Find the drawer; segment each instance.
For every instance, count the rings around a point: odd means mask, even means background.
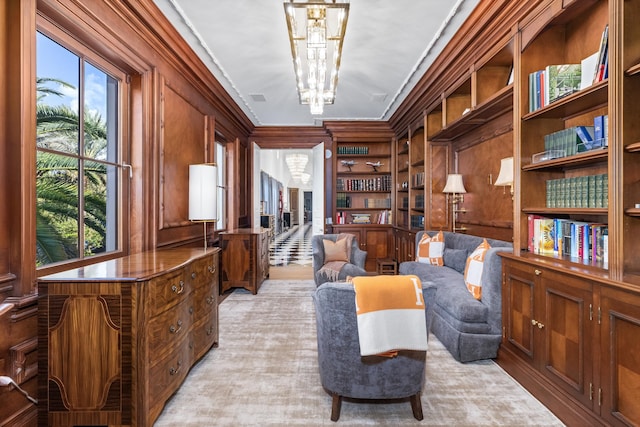
[[[216,308],[218,303],[217,298],[218,291],[216,287],[215,288],[212,283],[208,286],[202,286],[196,289],[194,293],[193,303],[194,309],[194,318],[196,321],[212,313],[213,309]]]
[[[153,316],[166,310],[185,300],[191,291],[191,282],[184,278],[185,273],[183,268],[162,276],[149,282],[149,294],[151,302],[151,315]]]
[[[218,322],[217,311],[200,320],[195,323],[191,333],[191,342],[193,349],[194,360],[197,360],[203,356],[213,344],[217,346],[218,342]]]
[[[215,265],[213,256],[209,256],[198,260],[192,263],[186,270],[186,280],[190,281],[192,290],[205,282],[210,283],[214,274],[217,274],[217,265]]]
[[[154,356],[163,355],[180,344],[188,336],[193,320],[193,309],[192,300],[188,299],[181,304],[170,309],[151,319],[148,326],[149,340],[149,355]]]
[[[186,339],[181,341],[180,345],[172,349],[172,351],[152,366],[149,372],[149,407],[152,408],[159,404],[161,408],[167,399],[176,391],[188,373],[192,362],[191,351],[189,347],[189,340]]]

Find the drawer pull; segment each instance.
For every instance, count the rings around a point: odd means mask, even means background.
[[[206,298],[206,303],[209,305],[213,304],[215,298],[212,296],[210,296]]]
[[[206,333],[208,337],[209,336],[213,333],[213,326],[211,326],[207,329]]]
[[[179,287],[175,285],[172,286],[171,289],[174,293],[178,295],[183,293],[184,291],[184,281],[181,280],[179,283]]]
[[[169,374],[172,376],[176,375],[180,370],[181,368],[181,361],[179,361],[177,362],[177,366],[176,368],[172,367],[169,370]]]
[[[189,314],[193,314],[194,310],[193,306],[190,306],[189,309]]]
[[[177,327],[173,325],[171,325],[169,329],[170,333],[175,334],[177,334],[181,330],[183,322],[181,321],[183,320],[178,320],[177,323]]]
[[[211,274],[214,274],[216,271],[216,267],[215,265],[213,266],[209,266],[208,269]]]
[[[197,278],[196,277],[196,273],[194,272],[192,272],[191,277],[193,279]]]
[[[544,325],[542,323],[538,322],[537,325],[539,329],[543,329],[544,327]]]
[[[535,269],[534,271],[535,275],[539,276],[540,275],[542,274],[542,271],[538,269]]]

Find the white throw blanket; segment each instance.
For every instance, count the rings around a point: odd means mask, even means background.
[[[361,355],[366,356],[372,355],[393,356],[400,350],[410,350],[427,351],[427,336],[425,316],[425,307],[420,279],[415,275],[399,276],[386,276],[365,276],[353,278],[356,300],[357,321]]]

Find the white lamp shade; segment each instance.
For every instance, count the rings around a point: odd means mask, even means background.
[[[217,166],[210,164],[197,164],[189,166],[189,219],[193,221],[212,221],[217,219]]]
[[[449,174],[447,177],[447,181],[442,193],[455,193],[457,194],[466,193],[466,190],[464,186],[461,174]]]
[[[513,175],[514,161],[513,157],[510,157],[501,159],[501,162],[499,174],[494,185],[497,186],[508,186],[513,184]]]

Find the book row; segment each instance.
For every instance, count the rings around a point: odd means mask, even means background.
[[[411,176],[412,183],[412,187],[420,187],[424,185],[425,181],[425,174],[424,172],[420,172],[415,174]]]
[[[575,126],[551,133],[544,136],[544,149],[548,152],[552,151],[557,154],[551,158],[559,157],[570,156],[578,153],[608,146],[608,115],[594,116],[593,125],[583,126]]]
[[[343,211],[336,212],[335,224],[341,225],[348,224],[391,224],[393,219],[391,210],[384,210],[373,215],[373,220],[371,219],[372,214],[368,213],[350,213]]]
[[[336,191],[391,191],[391,175],[384,175],[382,176],[373,178],[355,179],[350,179],[340,178],[336,179]]]
[[[608,262],[608,228],[607,224],[593,223],[556,218],[551,218],[535,215],[528,215],[528,252],[546,255],[565,256],[584,261],[589,261],[606,266]]]
[[[337,154],[340,155],[365,155],[369,153],[369,147],[365,146],[338,146],[337,149]]]
[[[423,229],[424,227],[424,215],[411,215],[410,222],[411,228],[416,228]]]
[[[546,180],[546,207],[551,208],[608,208],[608,174],[593,175]]]

